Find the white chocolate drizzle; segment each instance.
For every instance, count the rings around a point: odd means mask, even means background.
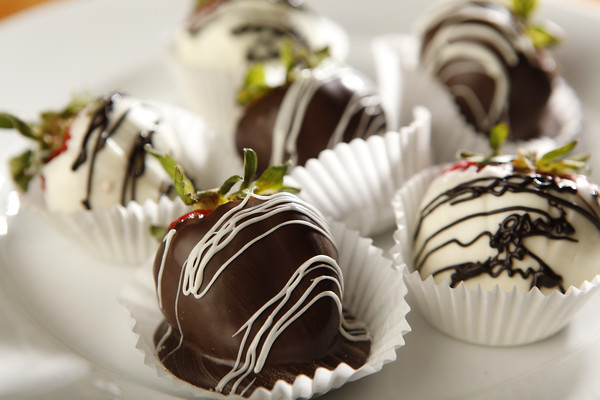
[[[296,80],[289,86],[282,101],[273,129],[270,165],[278,165],[286,162],[287,153],[292,164],[296,164],[298,158],[297,143],[306,115],[308,106],[319,89],[328,83],[335,80],[339,80],[350,84],[354,92],[329,139],[328,148],[332,147],[343,140],[343,136],[354,116],[360,114],[361,116],[358,127],[355,131],[355,137],[367,137],[373,134],[381,133],[385,123],[385,118],[382,112],[376,115],[372,112],[379,103],[379,97],[373,93],[364,82],[359,82],[360,78],[355,76],[356,72],[347,67],[341,67],[333,63],[311,70],[304,70]]]
[[[481,131],[488,132],[507,111],[508,100],[510,93],[510,80],[507,68],[518,65],[520,53],[531,62],[536,56],[536,51],[531,42],[519,28],[518,24],[511,20],[510,12],[502,10],[497,2],[488,0],[460,1],[453,0],[438,4],[427,13],[420,25],[421,34],[425,35],[429,30],[434,30],[433,37],[424,46],[421,61],[426,71],[433,75],[437,75],[441,82],[447,85],[455,97],[463,99],[475,119],[476,127]],[[494,92],[489,108],[485,106],[472,90],[465,86],[451,83],[452,79],[458,75],[477,73],[484,74],[494,82]]]

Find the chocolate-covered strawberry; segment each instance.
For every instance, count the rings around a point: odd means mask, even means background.
[[[556,126],[552,125],[547,105],[557,76],[555,61],[545,48],[555,43],[557,36],[541,26],[533,25],[530,20],[536,1],[513,0],[508,7],[504,2],[493,0],[463,0],[437,4],[421,19],[421,63],[426,70],[437,77],[448,88],[465,119],[480,133],[486,133],[499,122],[509,123],[511,130],[511,140],[525,140],[541,136],[552,136],[556,134]]]
[[[586,166],[584,157],[565,157],[576,144],[571,144],[540,156],[532,152],[523,152],[516,156],[481,156],[467,153],[462,160],[433,181],[422,200],[416,225],[414,255],[416,268],[424,279],[431,275],[437,283],[446,282],[454,288],[463,282],[470,289],[479,285],[490,290],[497,285],[507,293],[516,288],[524,292],[537,287],[544,293],[565,292],[572,286],[578,287],[586,280],[591,281],[600,271],[597,261],[597,244],[600,239],[600,210],[598,187],[580,172]]]
[[[256,150],[260,160],[259,171],[263,170],[269,165],[276,165],[289,160],[294,164],[302,165],[310,158],[314,158],[323,150],[331,147],[339,142],[347,142],[355,138],[365,138],[371,135],[385,132],[386,126],[385,116],[375,89],[371,82],[360,72],[348,66],[335,63],[330,60],[319,63],[323,54],[317,57],[288,43],[289,50],[281,52],[288,57],[282,60],[287,66],[287,79],[285,84],[271,88],[264,80],[264,74],[260,65],[253,68],[249,73],[240,98],[245,107],[236,128],[236,141],[238,150],[249,147]]]
[[[175,185],[184,200],[192,204],[196,210],[174,223],[164,235],[155,259],[154,272],[159,305],[165,319],[155,332],[155,343],[159,359],[175,376],[199,387],[227,394],[249,395],[258,387],[272,388],[277,380],[292,382],[301,374],[313,377],[318,366],[333,369],[343,362],[356,369],[365,363],[370,347],[368,336],[361,324],[347,322],[342,309],[343,284],[341,271],[337,262],[338,255],[326,222],[316,209],[285,190],[282,182],[286,167],[274,167],[264,172],[256,182],[251,182],[257,167],[255,153],[247,150],[245,154],[245,177],[234,177],[216,191],[196,192],[180,169],[167,159],[163,159],[175,181]],[[239,189],[229,193],[237,181],[241,181]]]
[[[107,208],[119,204],[125,205],[132,200],[142,202],[147,199],[157,199],[171,189],[169,178],[156,160],[146,155],[144,146],[151,143],[155,148],[181,158],[180,147],[170,124],[164,120],[160,109],[156,106],[115,91],[102,98],[77,98],[62,111],[41,113],[39,122],[27,123],[10,114],[0,113],[0,128],[13,128],[35,142],[36,146],[10,160],[10,169],[15,182],[24,192],[28,189],[33,178],[38,176],[42,178],[45,204],[48,210],[70,212],[95,208]]]

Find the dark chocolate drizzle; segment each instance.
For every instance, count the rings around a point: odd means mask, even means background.
[[[517,193],[530,193],[545,198],[556,216],[543,210],[525,206],[513,206],[472,214],[459,218],[442,228],[426,239],[415,256],[417,270],[421,269],[426,261],[432,254],[446,246],[453,244],[467,249],[483,237],[488,237],[490,248],[495,249],[497,254],[485,260],[477,260],[449,266],[436,271],[434,275],[453,270],[450,285],[455,288],[460,282],[485,274],[495,278],[505,272],[512,276],[519,274],[522,278],[531,280],[530,288],[555,288],[564,293],[563,278],[552,270],[550,265],[540,256],[528,249],[524,242],[527,237],[544,236],[551,240],[563,240],[578,242],[573,236],[577,230],[567,219],[567,210],[571,210],[582,215],[600,230],[600,218],[580,195],[576,198],[581,201],[570,201],[560,196],[565,193],[577,195],[577,190],[570,180],[560,180],[551,176],[514,174],[504,177],[483,177],[466,182],[439,195],[423,208],[415,233],[416,238],[425,219],[435,210],[443,205],[453,205],[477,199],[483,195],[502,196],[508,192]],[[464,243],[454,238],[426,252],[425,247],[434,237],[466,220],[511,212],[499,225],[495,232],[483,231],[469,242]],[[524,270],[515,267],[512,262],[525,260],[526,256],[533,260],[533,264]],[[595,192],[592,197],[597,198],[599,193]]]
[[[92,208],[91,200],[96,156],[105,146],[108,139],[119,132],[120,128],[134,107],[144,107],[142,103],[137,103],[128,108],[111,126],[111,114],[116,103],[121,100],[124,95],[116,91],[102,99],[97,109],[93,114],[90,123],[84,136],[79,154],[71,167],[74,172],[89,160],[90,164],[86,186],[86,197],[81,202],[87,210]],[[145,153],[144,146],[152,143],[152,137],[160,123],[159,116],[152,126],[147,129],[141,130],[135,138],[133,146],[128,158],[128,166],[124,178],[121,190],[121,204],[126,205],[128,201],[136,199],[136,181],[145,173]],[[90,153],[88,156],[88,143],[93,137],[98,131]],[[170,187],[160,187],[158,193],[163,194],[169,193]]]

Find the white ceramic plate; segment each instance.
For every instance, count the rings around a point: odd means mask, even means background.
[[[77,362],[71,362],[68,377],[34,380],[34,370],[26,363],[14,363],[25,385],[13,397],[34,398],[43,391],[45,398],[173,398],[151,368],[143,366],[143,357],[136,349],[128,313],[117,304],[117,295],[134,271],[94,261],[70,246],[60,235],[22,211],[14,215],[17,204],[6,177],[6,158],[20,149],[24,141],[0,132],[0,295],[10,306],[0,308],[0,319],[11,317],[12,329],[0,328],[0,355],[7,348],[25,349],[24,358],[44,338],[54,349],[49,360],[66,360],[56,356],[58,351],[78,355],[89,363],[87,369]],[[86,89],[96,93],[120,88],[136,96],[162,101],[179,102],[160,57],[162,48],[162,34],[183,18],[192,0],[80,0],[53,2],[0,22],[0,108],[32,119],[40,109],[65,104],[73,90]],[[469,345],[449,338],[431,328],[415,310],[408,317],[413,331],[406,336],[406,346],[399,350],[398,361],[385,367],[382,372],[344,387],[323,397],[329,399],[457,399],[596,398],[600,396],[600,381],[596,378],[600,365],[600,320],[597,316],[600,298],[588,304],[569,327],[550,339],[530,346],[500,349]],[[586,125],[580,149],[596,153],[593,163],[596,182],[600,173],[600,117],[593,112],[600,108],[600,54],[596,54],[596,38],[600,37],[600,4],[568,1],[568,6],[549,2],[542,11],[564,27],[570,39],[557,53],[565,76],[581,97],[586,115]],[[429,2],[415,0],[355,2],[340,0],[314,0],[316,8],[338,21],[350,31],[352,43],[350,63],[374,76],[369,43],[378,34],[408,31],[414,19]],[[392,244],[391,232],[376,239],[376,243],[387,250]],[[0,389],[6,388],[7,369],[0,358]]]

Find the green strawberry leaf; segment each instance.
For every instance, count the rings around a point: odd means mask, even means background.
[[[560,175],[565,175],[571,173],[587,173],[589,169],[587,162],[589,159],[589,155],[583,154],[567,157],[572,150],[576,147],[578,141],[573,141],[562,147],[549,152],[541,156],[536,165],[536,170],[543,172],[554,173]]]
[[[165,226],[151,225],[150,228],[150,233],[153,238],[158,242],[161,242],[164,236],[167,229]]]
[[[11,158],[9,162],[9,170],[14,181],[23,192],[27,191],[29,183],[36,174],[36,153],[32,150],[28,150],[18,156]]]
[[[289,193],[296,194],[300,193],[300,189],[298,188],[286,185],[282,185],[280,189],[279,188],[279,192],[285,192]]]
[[[519,150],[517,157],[513,160],[512,164],[514,165],[516,169],[527,171],[535,171],[536,167],[536,162],[537,154],[533,151]]]
[[[459,151],[459,158],[464,159],[469,159],[478,157],[482,156],[480,154],[473,152],[464,150],[460,150],[462,151]]]
[[[537,7],[537,0],[512,0],[511,10],[515,15],[519,16],[525,20],[527,20],[532,13]]]
[[[257,191],[261,193],[273,193],[281,190],[283,186],[283,180],[285,175],[287,171],[288,165],[282,165],[278,166],[274,166],[264,171],[254,185],[257,187]]]
[[[265,65],[262,63],[256,63],[251,65],[246,73],[243,84],[237,95],[237,103],[244,106],[262,97],[277,87],[282,87],[294,81],[297,77],[297,72],[304,69],[312,69],[318,66],[322,61],[330,56],[330,52],[328,47],[316,51],[312,51],[302,44],[291,39],[283,40],[279,53],[279,61],[285,72],[285,80],[280,83],[272,85],[267,82],[265,74]]]
[[[192,182],[186,175],[182,167],[178,164],[168,155],[163,155],[157,152],[148,144],[144,147],[147,152],[159,161],[165,171],[169,176],[173,182],[176,193],[186,205],[192,205],[197,200],[196,195],[196,190]]]
[[[555,45],[560,42],[560,38],[554,35],[550,32],[540,25],[534,26],[527,26],[527,33],[531,39],[534,45],[538,49],[547,48]]]
[[[245,148],[244,151],[244,175],[242,183],[239,190],[245,190],[249,188],[256,174],[258,164],[256,151],[255,153],[254,150]]]
[[[265,65],[262,63],[256,63],[251,66],[247,72],[242,89],[238,92],[237,99],[238,104],[242,105],[246,105],[256,99],[262,97],[272,89],[266,82],[265,71]]]
[[[501,149],[503,145],[508,138],[510,134],[510,130],[509,126],[505,123],[499,123],[492,128],[489,135],[489,143],[492,150],[492,155],[496,156],[501,154]]]
[[[174,179],[176,171],[177,163],[168,155],[164,155],[156,152],[150,144],[145,144],[145,151],[154,157],[158,160],[165,171],[171,179]]]
[[[190,180],[186,175],[183,169],[179,164],[175,168],[175,172],[173,180],[175,191],[179,197],[183,200],[184,204],[189,205],[195,204],[193,203],[197,201],[197,195],[193,184]]]
[[[580,155],[568,156],[577,145],[576,141],[571,142],[564,146],[553,150],[546,153],[541,156],[534,150],[519,150],[516,156],[508,155],[502,155],[501,148],[508,137],[510,132],[508,125],[502,123],[497,125],[490,131],[489,138],[490,147],[492,148],[492,154],[488,155],[484,155],[467,151],[460,151],[460,157],[465,160],[479,165],[498,164],[512,164],[515,170],[526,172],[535,172],[545,174],[560,176],[567,176],[572,173],[579,174],[585,174],[589,172],[589,168],[587,162],[589,159],[589,155]]]
[[[0,128],[7,129],[14,129],[21,133],[23,136],[33,140],[39,140],[38,136],[34,132],[31,126],[17,117],[13,115],[6,113],[0,113]]]
[[[309,52],[308,54],[308,58],[309,62],[307,63],[309,67],[310,68],[314,68],[319,65],[323,61],[328,58],[331,57],[331,53],[329,47],[327,46],[323,48],[314,52]]]
[[[220,187],[218,191],[219,195],[224,196],[226,196],[232,189],[234,185],[243,180],[243,177],[242,177],[238,175],[234,175],[227,179],[221,187]]]
[[[289,39],[283,42],[282,47],[280,51],[280,59],[282,64],[285,68],[286,74],[286,78],[293,69],[295,65],[295,57],[292,43]]]
[[[576,147],[577,143],[576,141],[573,141],[564,146],[546,153],[539,159],[538,164],[545,165],[556,161],[561,159],[565,157]]]

